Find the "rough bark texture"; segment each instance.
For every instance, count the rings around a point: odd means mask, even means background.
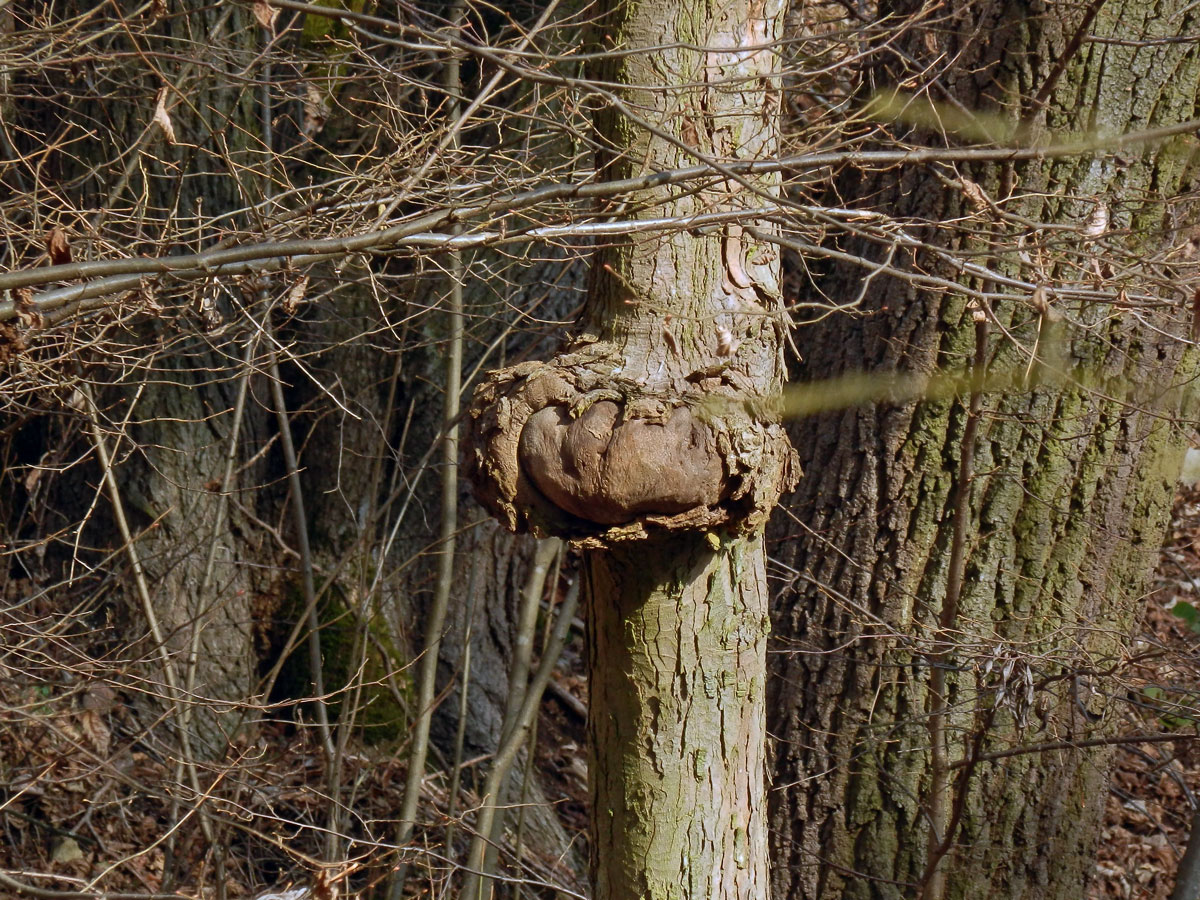
[[[123,503],[135,529],[146,528],[136,539],[156,610],[180,676],[198,701],[191,710],[194,749],[201,755],[220,755],[230,735],[246,722],[245,711],[216,713],[221,703],[242,701],[251,691],[255,673],[251,603],[259,580],[256,554],[242,527],[245,518],[220,494],[239,485],[222,485],[238,377],[240,348],[218,351],[225,338],[181,337],[174,328],[148,323],[139,332],[138,362],[92,376],[98,384],[110,380],[117,386],[101,393],[102,427],[108,433]],[[246,136],[256,131],[254,106],[243,103],[245,89],[232,77],[238,52],[255,44],[248,10],[225,10],[190,2],[188,13],[166,17],[161,26],[163,41],[177,47],[210,45],[216,50],[206,64],[231,75],[221,80],[191,64],[183,52],[155,74],[136,58],[139,41],[116,23],[137,15],[136,4],[116,4],[99,14],[113,20],[95,50],[104,62],[100,84],[82,91],[69,79],[56,103],[31,113],[83,124],[87,135],[59,160],[59,187],[75,196],[81,209],[76,252],[89,255],[87,231],[116,216],[145,217],[146,238],[172,219],[241,208],[247,202],[241,183],[229,177],[212,155],[168,144],[156,130],[146,132],[146,116],[162,83],[177,82],[192,104],[176,116],[179,139],[186,144],[203,143],[212,133],[230,130],[229,159],[244,162]],[[143,673],[152,684],[162,685],[163,675],[139,609],[129,642],[151,662]],[[250,458],[244,448],[262,438],[265,413],[253,403],[243,415],[238,460]],[[125,178],[115,177],[103,163],[115,153],[130,155]],[[123,540],[113,530],[95,534],[96,545],[118,548]],[[240,469],[238,481],[244,486],[260,471]],[[215,307],[206,310],[210,325],[223,324]],[[211,284],[196,288],[211,299],[218,286]],[[104,58],[109,51],[128,60],[123,64]],[[92,13],[94,4],[78,4],[80,13]],[[206,576],[210,551],[215,545],[212,572]],[[138,607],[129,578],[130,607]],[[60,126],[45,122],[47,135]],[[166,691],[161,685],[142,697]]]
[[[139,425],[130,431],[138,449],[118,471],[124,502],[138,525],[148,529],[138,543],[156,607],[173,654],[178,654],[181,677],[194,667],[194,680],[188,688],[199,701],[192,714],[195,751],[204,756],[221,755],[228,739],[246,724],[247,715],[238,709],[233,715],[216,713],[220,701],[241,702],[250,692],[256,674],[253,647],[254,620],[249,608],[257,586],[253,575],[257,549],[238,527],[240,518],[235,507],[219,520],[218,493],[211,488],[223,480],[237,371],[226,370],[227,383],[200,387],[208,378],[192,370],[195,357],[180,367],[168,361],[163,372],[149,374],[125,394]],[[241,440],[243,448],[254,440],[254,426],[244,421]],[[211,546],[217,544],[212,575],[205,579]],[[148,677],[156,682],[163,674],[155,667]],[[153,658],[153,647],[146,645],[145,656]]]
[[[948,897],[1075,898],[1084,895],[1107,784],[1108,754],[1102,749],[1061,750],[969,763],[979,753],[1108,734],[1118,718],[1096,676],[1121,662],[1122,643],[1169,510],[1180,435],[1172,425],[1189,368],[1176,335],[1187,334],[1176,296],[1134,315],[1100,304],[1064,303],[1063,358],[1089,381],[986,395],[970,490],[966,575],[949,666],[948,752],[951,763],[967,761],[965,781],[956,769],[950,787],[963,818],[945,866]],[[928,656],[945,592],[965,406],[958,401],[857,408],[796,423],[792,433],[808,474],[791,500],[777,552],[792,578],[773,611],[779,652],[770,707],[777,743],[772,804],[775,896],[792,900],[913,897],[925,871],[929,781]],[[1082,10],[1067,6],[983,2],[959,9],[933,33],[917,32],[909,46],[916,69],[943,53],[955,61],[942,81],[965,108],[1021,115],[1037,135],[1098,129],[1114,133],[1193,117],[1200,72],[1193,44],[1130,46],[1088,42],[1067,67],[1046,111],[1013,109],[1015,98],[1036,95],[1073,34]],[[1174,229],[1190,221],[1187,207],[1173,202],[1185,183],[1185,157],[1178,145],[1159,145],[1123,154],[988,170],[959,168],[994,198],[1005,198],[1006,182],[1031,196],[1006,208],[1032,219],[1083,224],[1101,198],[1113,212],[1108,251],[1161,260],[1186,237]],[[974,352],[971,317],[959,295],[918,291],[902,280],[881,278],[864,298],[860,315],[834,317],[797,330],[805,381],[866,369],[881,375],[963,369]],[[921,169],[844,181],[841,192],[894,215],[937,224],[973,214],[966,190],[946,186]],[[992,371],[1023,371],[1042,325],[1035,304],[997,304],[989,356]],[[1168,17],[1184,6],[1127,1],[1105,3],[1089,31],[1099,35],[1162,34]],[[916,232],[934,246],[996,254],[983,241],[933,224]],[[820,286],[835,296],[854,297],[862,273],[834,267]],[[993,224],[1000,253],[993,265],[1013,265],[1018,228]],[[896,255],[902,266],[958,278],[932,254]],[[1194,33],[1194,11],[1171,21],[1172,33]],[[1077,277],[1059,261],[1043,277]],[[850,249],[879,258],[880,252],[858,242]],[[888,71],[880,80],[897,84],[906,73]]]
[[[480,498],[512,528],[571,537],[638,538],[652,531],[732,527],[749,533],[762,525],[789,473],[790,451],[772,408],[782,375],[782,338],[787,322],[779,307],[777,252],[743,243],[740,225],[729,224],[720,236],[682,231],[649,233],[599,249],[594,260],[587,326],[566,351],[550,363],[527,363],[492,373],[474,402],[474,455]],[[779,8],[760,4],[662,3],[612,4],[601,12],[599,31],[603,46],[657,48],[611,60],[595,75],[605,81],[636,85],[597,113],[596,127],[603,150],[598,161],[607,177],[618,178],[693,162],[692,149],[717,160],[757,158],[775,153],[777,105],[773,55],[763,48],[777,32]],[[670,189],[648,191],[636,199],[653,215],[681,216],[762,206],[778,191],[773,178],[745,184],[721,182],[709,189],[680,194]],[[684,46],[659,49],[674,42],[713,48],[703,53]],[[674,138],[651,135],[642,120]],[[664,92],[641,87],[665,83],[674,90]]]

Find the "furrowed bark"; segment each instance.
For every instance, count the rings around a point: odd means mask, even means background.
[[[775,895],[790,900],[896,900],[919,895],[923,879],[943,879],[945,898],[991,896],[1064,900],[1085,895],[1104,806],[1110,751],[1100,744],[1123,725],[1120,706],[1124,640],[1169,512],[1181,433],[1176,424],[1194,368],[1182,342],[1191,312],[1178,299],[1193,290],[1186,246],[1198,212],[1188,196],[1190,150],[1166,142],[1129,155],[1103,152],[1069,160],[957,168],[955,186],[908,168],[844,179],[840,196],[861,197],[942,251],[992,258],[1006,275],[1035,272],[1012,248],[1043,254],[1046,291],[1087,269],[1100,287],[1132,283],[1161,292],[1158,304],[1085,303],[1059,296],[1039,313],[1036,296],[993,305],[989,371],[1027,374],[1025,385],[984,394],[976,433],[967,398],[886,403],[823,414],[794,424],[793,437],[811,471],[789,503],[792,520],[774,555],[795,577],[773,611],[779,651],[769,707],[777,742],[772,815]],[[912,31],[906,49],[918,69],[940,54],[953,61],[940,83],[961,106],[1023,127],[1030,142],[1092,131],[1112,134],[1184,120],[1194,112],[1200,65],[1194,43],[1085,43],[1077,55],[1059,65],[1088,11],[1078,5],[977,3],[957,8],[945,28]],[[867,371],[882,380],[967,368],[974,346],[972,317],[962,293],[919,289],[899,278],[876,279],[854,316],[835,316],[796,331],[807,379]],[[1184,5],[1111,0],[1099,7],[1087,33],[1124,38],[1195,33],[1195,12]],[[971,206],[965,179],[1011,214],[1079,229],[1059,243],[1027,233]],[[954,627],[939,634],[938,612],[950,594],[955,530],[965,525],[965,561]],[[937,798],[926,712],[944,715],[945,798]],[[900,266],[980,286],[924,252],[897,253]],[[854,298],[863,274],[831,265],[820,284],[834,298]],[[945,853],[932,872],[926,838],[936,803],[944,803]],[[1109,230],[1091,244],[1082,231],[1102,201],[1112,214]],[[965,507],[956,504],[961,458],[975,454]],[[1158,265],[1180,277],[1179,292],[1148,275]],[[880,249],[849,239],[840,248],[879,260]],[[1044,108],[1031,103],[1051,79],[1058,83]],[[885,84],[902,80],[900,65],[875,75]],[[908,138],[936,143],[943,137],[915,128]],[[890,4],[895,15],[913,13],[917,5]]]

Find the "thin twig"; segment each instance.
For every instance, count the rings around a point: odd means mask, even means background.
[[[319,732],[327,764],[332,764],[335,749],[333,744],[325,696],[320,633],[320,623],[314,584],[313,567],[307,520],[297,459],[290,429],[290,420],[282,388],[281,375],[273,338],[267,333],[268,373],[289,486],[289,495],[300,556],[303,593],[306,605],[305,615],[309,630],[308,638],[309,658],[314,696],[312,700],[316,713]]]
[[[454,564],[457,532],[459,431],[458,423],[462,374],[464,317],[462,285],[465,273],[461,253],[456,250],[450,256],[448,276],[449,282],[446,315],[450,333],[446,351],[443,402],[442,469],[440,525],[441,544],[435,595],[428,613],[418,680],[417,719],[410,748],[405,789],[396,841],[401,849],[410,841],[414,829],[424,773],[433,713],[437,663],[455,573]],[[451,54],[446,63],[444,84],[447,97],[447,114],[454,127],[460,122],[460,83],[458,54]],[[407,863],[402,859],[391,882],[389,894],[391,900],[401,900],[407,875]],[[465,13],[464,0],[456,0],[451,10],[451,27],[460,27]],[[451,146],[458,146],[458,131],[453,129],[447,140]]]
[[[529,678],[537,619],[550,567],[561,551],[562,541],[556,538],[539,541],[527,579],[520,608],[517,617],[513,661],[510,671],[509,684],[499,742],[502,746],[508,739],[515,727],[527,694],[530,689]],[[468,865],[489,874],[495,871],[499,836],[503,832],[504,816],[503,812],[495,817],[488,830],[478,827],[468,857]],[[504,781],[496,786],[492,802],[495,807],[503,807],[507,801]],[[490,880],[485,878],[478,891],[480,897],[487,897],[490,892]],[[472,896],[464,890],[464,897]]]
[[[977,308],[972,312],[975,328],[975,353],[972,370],[972,384],[967,416],[960,448],[959,469],[955,486],[954,519],[946,588],[938,621],[938,632],[935,645],[929,656],[931,668],[928,694],[930,709],[927,725],[930,737],[930,786],[927,804],[929,821],[928,852],[921,896],[925,900],[943,900],[946,886],[945,871],[938,865],[952,845],[953,837],[949,824],[950,767],[947,760],[946,721],[950,706],[947,694],[947,665],[954,649],[954,632],[957,627],[965,565],[971,487],[974,476],[974,454],[986,377],[988,342],[988,319],[985,310]]]
[[[459,249],[513,240],[503,232],[491,232],[484,240],[471,235],[428,233],[428,229],[443,227],[554,201],[602,199],[660,186],[677,184],[718,174],[711,165],[705,164],[612,181],[552,183],[495,199],[434,210],[398,224],[366,233],[326,238],[260,242],[168,257],[99,260],[23,269],[0,275],[0,291],[77,279],[100,279],[82,285],[35,294],[29,301],[42,315],[62,308],[90,310],[108,305],[108,301],[86,304],[90,300],[140,288],[144,275],[167,275],[192,279],[278,269],[289,263],[299,265],[359,253],[399,247]],[[1200,130],[1200,119],[1116,136],[1096,136],[1041,148],[921,148],[893,151],[840,151],[803,154],[772,160],[722,164],[729,172],[748,176],[795,169],[806,170],[841,164],[868,166],[913,166],[943,162],[1007,162],[1075,157],[1099,150],[1114,150]],[[526,241],[602,233],[614,223],[523,230]],[[18,317],[15,300],[0,302],[0,323]],[[611,232],[619,235],[641,226],[634,220]]]

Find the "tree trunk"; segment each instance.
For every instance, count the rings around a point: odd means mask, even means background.
[[[767,590],[764,554],[760,537],[737,538],[716,553],[701,537],[685,536],[634,547],[592,552],[589,559],[590,752],[594,893],[597,898],[763,898],[767,890],[764,770]]]
[[[509,526],[573,538],[587,548],[593,877],[597,900],[628,898],[761,898],[766,892],[763,699],[766,580],[760,528],[791,473],[791,451],[772,410],[783,377],[777,255],[742,245],[740,225],[776,195],[775,181],[765,178],[676,194],[669,189],[642,192],[629,205],[647,217],[730,213],[718,235],[680,230],[644,234],[600,249],[593,262],[587,331],[552,363],[530,363],[495,372],[476,394],[474,444],[479,494]],[[777,109],[773,56],[764,49],[777,35],[778,7],[666,0],[648,4],[605,3],[598,24],[603,49],[648,49],[607,59],[596,78],[630,86],[607,98],[595,118],[604,177],[621,178],[708,158],[725,161],[774,155]]]
[[[916,289],[905,277],[879,276],[852,315],[835,315],[797,330],[803,381],[865,370],[884,378],[969,367],[980,339],[989,374],[1008,390],[983,390],[974,425],[967,398],[858,407],[798,421],[791,430],[808,475],[788,503],[777,552],[790,578],[773,611],[778,653],[770,707],[776,744],[772,814],[775,894],[780,898],[905,898],[931,892],[949,897],[1078,898],[1090,875],[1107,782],[1109,752],[1068,746],[1110,735],[1117,724],[1124,642],[1168,515],[1181,436],[1173,424],[1190,369],[1180,339],[1188,329],[1172,281],[1195,211],[1175,197],[1185,187],[1187,152],[1172,142],[1056,162],[985,168],[959,165],[949,179],[920,168],[865,175],[842,182],[840,197],[864,197],[932,247],[891,259],[905,273],[962,278],[938,248],[1045,285],[1044,291],[970,310],[962,293]],[[1112,134],[1192,117],[1200,73],[1194,44],[1073,43],[1083,11],[1055,3],[1040,16],[1021,4],[983,2],[959,9],[936,29],[913,28],[902,44],[915,71],[945,53],[939,94],[965,109],[1004,116],[1024,141],[1094,130]],[[1196,31],[1195,12],[1128,0],[1092,5],[1086,33],[1124,38]],[[1162,303],[1076,301],[1057,293],[1066,282],[1161,296]],[[836,264],[820,284],[835,299],[857,296],[863,271]],[[1102,203],[1112,218],[1102,236],[1024,227],[1029,220],[1079,227],[1096,220]],[[841,248],[881,262],[887,249],[849,238]],[[979,189],[1024,221],[998,219],[986,204],[972,205]],[[913,73],[884,68],[876,83],[898,84]],[[963,279],[964,289],[998,290],[994,281]]]
[[[231,738],[247,723],[244,711],[217,712],[223,702],[239,703],[248,696],[256,674],[253,644],[254,551],[238,528],[241,516],[231,504],[221,511],[221,491],[235,491],[236,484],[223,484],[234,412],[213,417],[211,409],[233,410],[239,379],[249,375],[232,367],[226,369],[227,383],[203,390],[195,356],[182,365],[169,359],[164,366],[167,378],[142,381],[122,393],[140,424],[131,431],[137,449],[117,471],[123,501],[139,526],[147,529],[137,544],[152,590],[150,599],[163,623],[170,652],[178,657],[179,674],[187,692],[198,700],[189,713],[195,752],[203,757],[220,756]],[[244,419],[236,459],[247,458],[244,447],[253,440],[254,424]],[[162,678],[153,646],[141,648],[153,667],[152,679]],[[204,349],[199,352],[219,371],[222,367]]]
[[[159,688],[138,694],[139,703],[156,693],[167,696],[164,666],[155,643],[163,637],[188,701],[174,700],[193,730],[192,749],[202,756],[219,755],[246,718],[228,707],[248,697],[255,677],[252,604],[260,571],[233,497],[253,507],[253,497],[224,482],[236,397],[244,374],[243,347],[224,336],[181,336],[176,328],[158,319],[99,347],[118,346],[123,336],[136,348],[114,350],[111,370],[100,372],[91,346],[80,358],[91,384],[112,384],[95,392],[100,429],[111,453],[119,499],[105,491],[101,508],[120,503],[135,533],[135,548],[145,572],[151,610],[144,609],[131,568],[124,568],[130,607],[138,611],[126,639],[147,664],[140,672]],[[246,89],[233,77],[230,59],[254,41],[249,11],[194,5],[152,22],[136,4],[117,4],[97,12],[92,4],[76,4],[75,14],[97,15],[106,27],[77,49],[64,38],[64,52],[87,60],[89,88],[54,65],[23,77],[55,87],[53,103],[27,104],[20,111],[36,148],[44,145],[46,134],[60,133],[63,144],[47,150],[52,189],[33,204],[34,223],[44,216],[70,234],[77,259],[110,252],[109,240],[128,255],[156,251],[160,239],[216,213],[246,206],[243,184],[221,172],[212,155],[193,149],[224,129],[230,131],[229,159],[246,165],[245,136],[255,131],[255,106],[244,103]],[[251,483],[259,470],[240,468],[248,446],[261,437],[264,416],[254,402],[241,411],[233,481]],[[170,104],[185,95],[190,103],[174,112],[179,147],[167,142],[158,126],[147,127],[159,89],[171,83]],[[217,50],[202,70],[186,54],[166,55],[161,70],[149,69],[137,56],[147,42],[173,48],[209,45]],[[126,567],[125,538],[101,515],[87,533],[94,546],[108,548],[115,563]],[[218,284],[197,285],[193,309],[219,295]],[[215,300],[204,312],[223,325]],[[68,4],[48,16],[50,22],[71,12]],[[156,638],[147,620],[156,618],[162,627]],[[225,67],[229,78],[211,77]],[[63,484],[67,496],[78,488]]]

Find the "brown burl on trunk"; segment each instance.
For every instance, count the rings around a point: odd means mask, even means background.
[[[471,410],[472,464],[479,497],[510,528],[570,538],[583,547],[589,647],[589,753],[593,895],[599,900],[754,900],[766,897],[765,708],[767,589],[761,532],[776,501],[799,473],[778,414],[787,319],[779,295],[779,258],[773,247],[745,242],[743,225],[774,210],[778,177],[717,178],[705,183],[645,190],[624,199],[623,215],[676,219],[678,227],[646,229],[598,249],[592,263],[587,321],[580,335],[556,359],[500,369],[477,390]],[[599,177],[618,179],[695,164],[697,158],[720,164],[777,156],[778,81],[774,54],[782,5],[776,2],[709,3],[704,0],[607,1],[596,11],[599,48],[628,51],[605,57],[592,74],[599,84],[626,86],[607,95],[595,118]],[[716,230],[688,227],[697,214],[717,223]]]
[[[744,533],[763,525],[784,484],[790,483],[790,446],[770,398],[751,399],[729,380],[692,372],[681,392],[662,385],[657,393],[604,372],[613,368],[611,359],[585,349],[545,363],[526,363],[496,372],[477,390],[471,412],[475,427],[473,453],[479,499],[513,530],[590,541],[591,545],[672,532],[728,528]]]
[[[589,650],[589,777],[592,813],[591,870],[596,900],[761,900],[766,897],[765,711],[767,584],[761,531],[780,492],[792,486],[799,469],[777,413],[779,379],[752,393],[747,376],[701,368],[656,386],[611,374],[630,360],[604,341],[584,341],[549,363],[527,363],[496,372],[477,391],[471,408],[473,473],[479,498],[510,528],[569,538],[586,548],[584,580]],[[751,327],[776,333],[776,321],[763,315]]]
[[[774,210],[780,179],[772,174],[745,178],[719,177],[706,184],[649,188],[624,199],[623,214],[680,221],[676,227],[642,231],[600,247],[593,260],[586,324],[572,345],[550,362],[531,362],[494,372],[477,391],[471,411],[478,494],[512,529],[604,542],[659,533],[724,528],[747,534],[763,525],[782,488],[791,483],[791,450],[776,409],[784,375],[782,346],[789,323],[779,298],[779,257],[775,247],[748,242],[742,225]],[[782,5],[776,0],[710,3],[705,0],[651,0],[637,4],[608,0],[597,10],[596,49],[632,51],[601,58],[590,74],[603,85],[626,84],[595,112],[598,175],[607,179],[623,179],[695,164],[697,158],[722,163],[775,158],[778,140],[778,61],[770,48],[779,32]],[[687,228],[688,216],[723,216],[727,224]]]
[[[775,414],[778,397],[740,393],[729,380],[702,374],[650,394],[642,384],[612,377],[613,357],[597,353],[597,343],[588,342],[548,363],[527,363],[497,372],[477,390],[472,408],[474,477],[480,499],[510,528],[569,538],[586,548],[584,581],[589,647],[589,775],[592,815],[592,879],[596,900],[762,900],[766,895],[765,710],[767,583],[761,530],[781,491],[794,484],[793,451]]]

